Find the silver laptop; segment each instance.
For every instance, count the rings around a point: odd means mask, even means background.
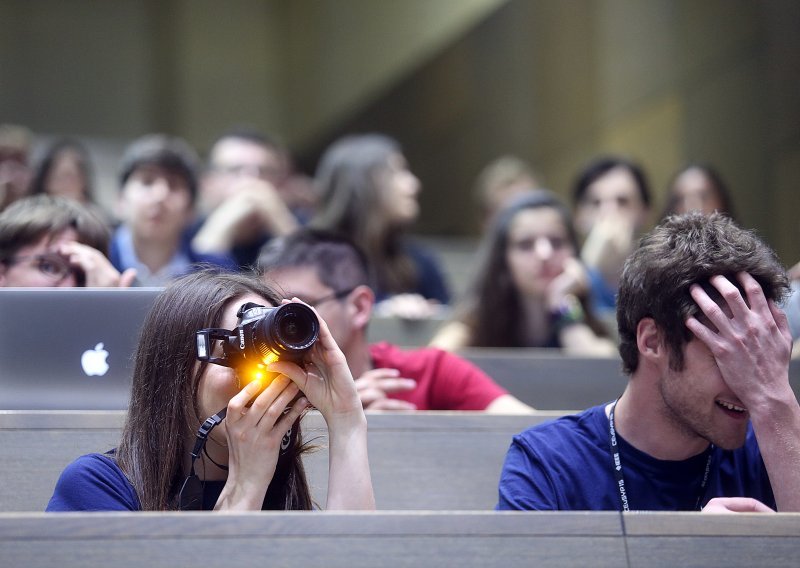
[[[0,409],[10,410],[65,409],[87,409],[110,410],[127,408],[132,374],[132,361],[142,323],[161,288],[0,288]]]

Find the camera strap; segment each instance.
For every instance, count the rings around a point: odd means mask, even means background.
[[[205,445],[212,430],[224,420],[227,412],[227,407],[205,420],[196,433],[196,440],[191,455],[190,473],[184,481],[179,494],[179,510],[203,510],[203,484],[196,474],[195,467],[195,462],[203,452],[216,465],[222,469],[228,468],[216,463],[205,451]],[[284,460],[290,449],[294,444],[299,426],[300,419],[299,417],[284,435],[280,445],[279,461]],[[283,413],[289,412],[288,407]]]
[[[190,472],[183,484],[179,496],[179,504],[180,510],[202,510],[203,502],[203,485],[197,476],[195,470],[195,462],[204,450],[207,439],[211,431],[224,420],[227,412],[227,407],[205,420],[196,433],[196,439],[194,447],[191,453],[191,461]]]

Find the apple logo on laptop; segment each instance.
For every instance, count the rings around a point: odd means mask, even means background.
[[[87,350],[81,355],[81,365],[84,371],[87,376],[102,376],[108,371],[109,365],[106,360],[110,352],[104,349],[104,345],[101,341],[93,349]]]

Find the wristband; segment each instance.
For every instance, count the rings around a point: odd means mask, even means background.
[[[560,334],[566,327],[585,322],[585,313],[579,299],[575,296],[570,294],[565,296],[559,303],[551,313],[551,321],[556,334]]]

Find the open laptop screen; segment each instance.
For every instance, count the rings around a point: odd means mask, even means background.
[[[104,409],[127,409],[132,372],[132,361],[142,323],[161,288],[0,288],[0,409]]]

